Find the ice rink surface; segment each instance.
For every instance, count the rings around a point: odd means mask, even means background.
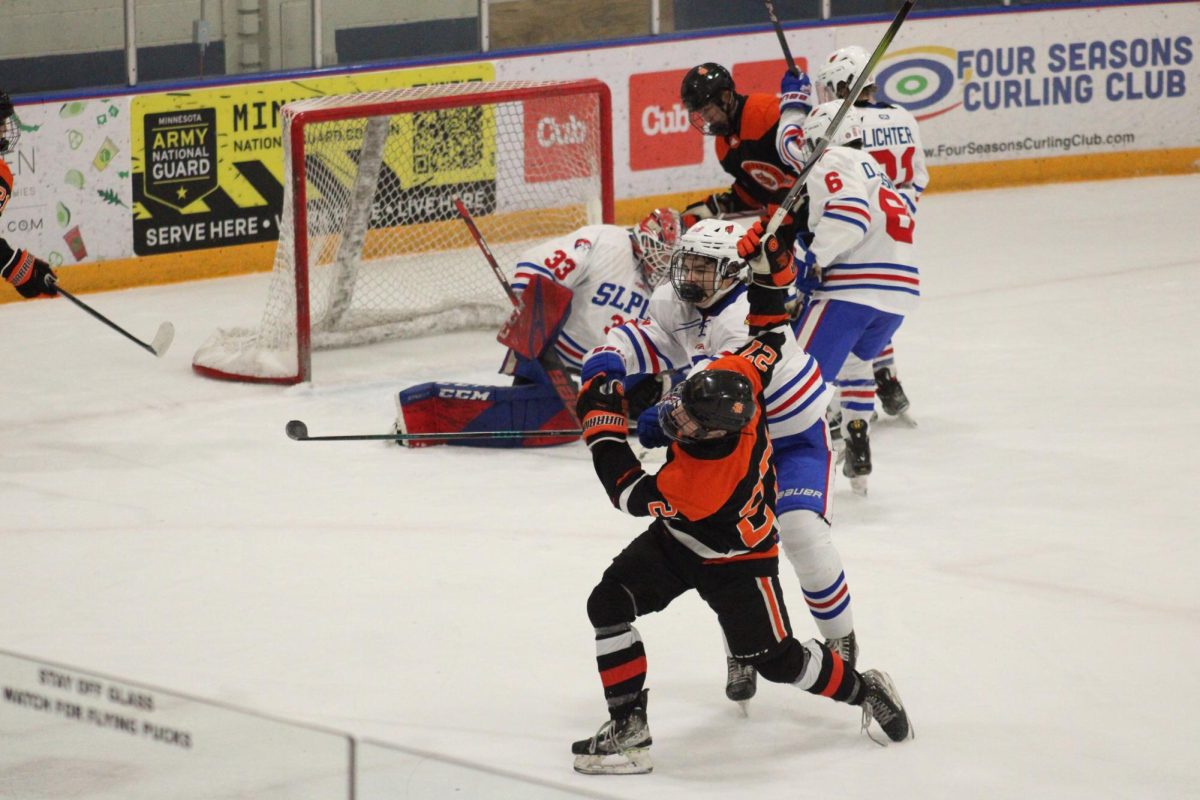
[[[189,359],[216,326],[255,324],[264,300],[266,275],[90,295],[85,300],[144,338],[171,319],[178,337],[164,360],[156,360],[61,300],[0,305],[0,609],[0,648],[454,757],[570,788],[628,798],[1196,798],[1200,776],[1194,752],[1200,708],[1200,544],[1196,457],[1200,447],[1200,322],[1200,177],[1191,175],[927,196],[917,219],[924,301],[896,338],[899,365],[919,429],[881,422],[872,431],[876,467],[865,499],[838,477],[833,532],[845,560],[864,667],[889,670],[907,704],[918,738],[882,749],[860,734],[858,710],[763,681],[746,719],[723,697],[724,657],[715,619],[693,594],[638,623],[648,652],[653,775],[592,778],[573,774],[568,746],[606,718],[584,601],[609,560],[644,526],[609,506],[582,444],[542,450],[404,449],[383,442],[297,443],[283,436],[287,419],[305,419],[312,434],[387,432],[401,386],[432,379],[493,382],[501,351],[490,332],[472,332],[317,355],[314,384],[288,388],[221,383],[192,375]],[[816,635],[786,561],[782,581],[799,638]]]

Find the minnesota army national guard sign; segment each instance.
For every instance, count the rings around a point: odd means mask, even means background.
[[[216,112],[212,107],[192,110],[166,112],[146,115],[144,119],[144,194],[179,211],[217,189]]]

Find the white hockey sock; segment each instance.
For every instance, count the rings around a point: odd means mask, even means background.
[[[852,606],[841,557],[832,540],[829,524],[813,511],[801,509],[784,513],[779,516],[780,535],[784,550],[800,582],[806,603],[822,636],[828,639],[846,636],[853,630]]]

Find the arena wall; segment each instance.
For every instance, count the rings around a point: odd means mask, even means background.
[[[728,182],[708,141],[689,126],[677,92],[682,75],[700,59],[728,65],[742,92],[776,92],[782,68],[778,42],[768,27],[529,51],[513,51],[465,59],[289,74],[226,82],[201,82],[74,97],[23,98],[17,107],[23,134],[17,151],[8,157],[18,184],[0,227],[5,238],[52,261],[68,289],[89,291],[230,275],[270,269],[282,190],[283,169],[277,109],[281,103],[314,95],[372,90],[448,80],[601,79],[612,88],[617,222],[629,224],[657,205],[680,206]],[[920,122],[934,192],[1052,182],[1194,172],[1200,169],[1200,71],[1195,52],[1200,33],[1200,2],[1165,2],[1066,8],[1054,6],[911,16],[875,72],[882,97],[910,108]],[[788,26],[787,39],[798,62],[810,69],[832,49],[851,44],[873,47],[889,20]],[[209,170],[197,196],[172,196],[155,154],[153,131],[172,119],[182,120],[194,138],[195,170]],[[3,292],[0,303],[17,297]]]

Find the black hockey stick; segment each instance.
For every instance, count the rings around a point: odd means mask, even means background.
[[[288,437],[297,441],[342,441],[365,440],[397,441],[510,439],[519,438],[576,438],[582,435],[581,429],[530,430],[472,431],[409,433],[342,435],[310,436],[306,424],[299,420],[292,420],[287,423],[285,430]]]
[[[563,402],[564,407],[573,420],[578,421],[575,412],[577,393],[565,371],[565,367],[552,344],[545,351],[539,359],[555,391]],[[490,248],[462,200],[456,196],[453,200],[457,210],[504,290],[515,308],[519,308],[520,300],[508,282]]]
[[[161,323],[155,336],[151,343],[147,344],[116,324],[64,289],[55,282],[54,286],[58,293],[92,316],[154,355],[161,358],[170,346],[174,336],[174,326],[169,322]]]
[[[812,153],[805,163],[794,184],[768,223],[766,233],[771,236],[778,229],[786,215],[796,208],[801,195],[804,191],[805,181],[828,146],[830,138],[835,134],[844,118],[861,93],[868,76],[874,69],[895,37],[916,0],[905,0],[892,22],[877,45],[866,65],[861,71],[846,97],[821,138],[815,144]]]
[[[799,75],[800,71],[795,62],[786,40],[784,32],[776,14],[772,0],[764,0],[768,15],[773,25],[785,58],[788,67],[788,71],[794,76]]]

